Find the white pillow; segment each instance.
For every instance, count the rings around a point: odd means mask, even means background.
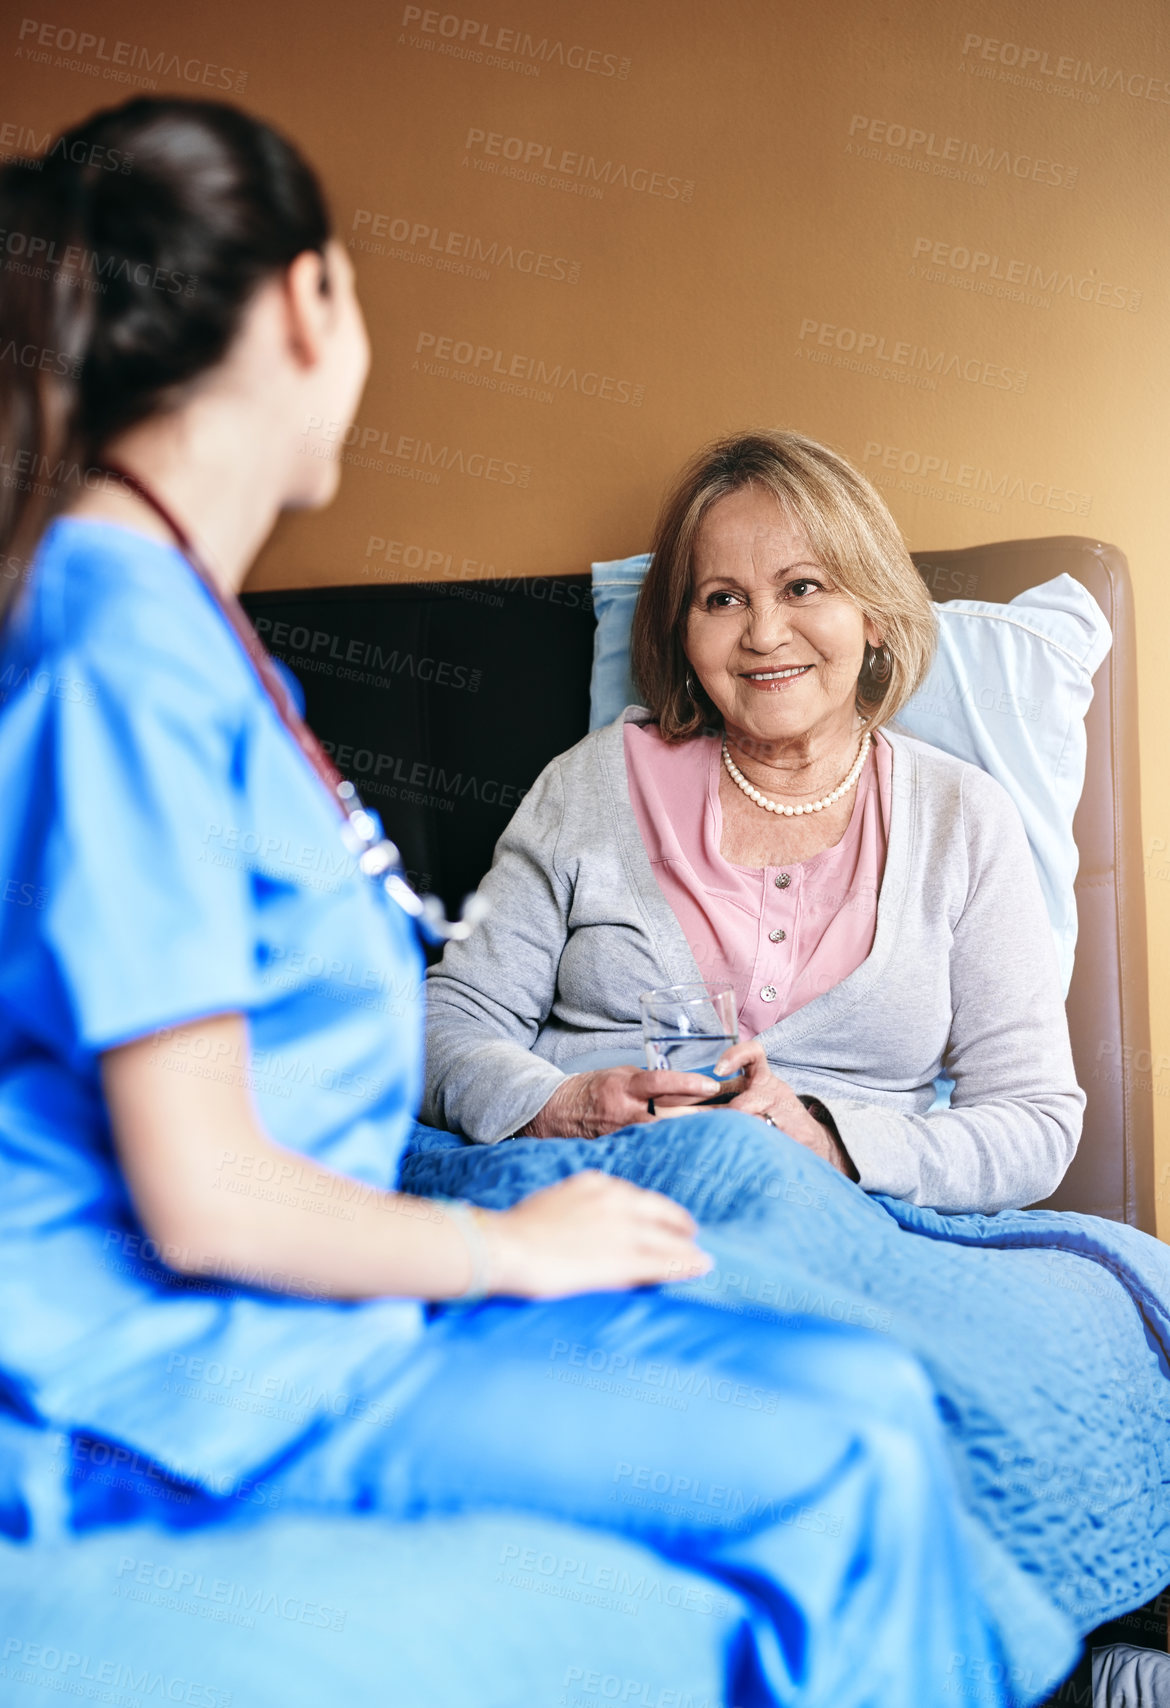
[[[1066,994],[1072,972],[1077,928],[1074,887],[1079,857],[1071,828],[1084,783],[1086,749],[1084,717],[1092,697],[1092,677],[1107,653],[1113,637],[1103,613],[1085,588],[1066,573],[1001,604],[958,600],[936,605],[940,644],[927,679],[891,726],[981,767],[999,780],[1015,800],[1026,828],[1056,940]],[[639,698],[629,671],[629,627],[650,556],[593,564],[593,592],[597,623],[591,691],[590,729],[602,727]]]

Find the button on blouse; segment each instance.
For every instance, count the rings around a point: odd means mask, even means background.
[[[787,861],[783,867],[749,868],[727,861],[720,851],[723,825],[719,794],[720,742],[711,736],[674,744],[663,742],[655,725],[630,724],[623,731],[630,799],[654,875],[688,940],[701,977],[734,984],[742,1035],[755,1036],[838,983],[861,965],[872,948],[889,821],[892,760],[890,745],[879,731],[858,783],[848,828],[839,843],[804,861]]]

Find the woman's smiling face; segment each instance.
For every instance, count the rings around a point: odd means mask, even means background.
[[[705,515],[696,538],[693,563],[694,592],[684,634],[687,659],[709,698],[723,716],[727,732],[746,751],[808,738],[829,740],[848,737],[856,727],[855,696],[866,643],[880,645],[878,631],[821,565],[800,523],[784,511],[772,491],[748,485],[718,500]]]

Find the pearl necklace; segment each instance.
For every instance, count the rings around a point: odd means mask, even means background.
[[[782,804],[769,798],[750,784],[731,758],[726,739],[722,742],[722,759],[728,774],[745,795],[761,808],[770,812],[787,816],[794,816],[822,811],[854,787],[858,780],[871,744],[871,733],[867,730],[863,735],[856,760],[844,780],[829,794],[818,801],[794,806]]]

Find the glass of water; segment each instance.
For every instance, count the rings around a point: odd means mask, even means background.
[[[716,1075],[714,1069],[725,1049],[737,1042],[739,1036],[734,987],[730,984],[694,982],[646,992],[640,998],[645,1054],[648,1068],[701,1073],[714,1078],[735,1078]]]

